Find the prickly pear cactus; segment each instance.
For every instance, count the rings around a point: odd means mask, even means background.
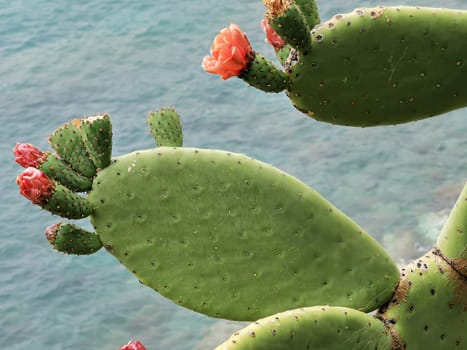
[[[267,22],[264,26],[268,40],[274,47],[284,67],[282,72],[269,61],[235,38],[245,33],[240,31],[235,35],[228,35],[228,30],[222,30],[211,47],[211,56],[204,59],[203,66],[208,72],[222,74],[231,61],[242,62],[242,68],[237,75],[252,85],[267,92],[286,91],[291,101],[296,108],[314,119],[335,124],[361,127],[405,123],[441,114],[467,105],[467,89],[464,83],[467,77],[466,47],[460,39],[467,35],[467,11],[404,6],[392,7],[359,8],[350,13],[334,15],[330,20],[320,23],[315,1],[281,0],[265,0]],[[237,56],[227,55],[231,47]],[[238,56],[238,52],[245,52],[243,58]]]
[[[47,237],[56,250],[72,254],[91,254],[102,246],[135,274],[140,281],[178,304],[210,316],[241,320],[252,320],[289,309],[318,304],[324,304],[351,307],[365,312],[373,310],[388,300],[399,278],[398,269],[381,246],[360,227],[320,195],[297,179],[269,165],[246,156],[225,151],[181,147],[182,133],[178,115],[173,109],[164,109],[149,114],[149,124],[159,146],[153,149],[137,151],[111,159],[111,125],[108,115],[76,120],[57,129],[49,139],[59,158],[69,163],[70,169],[92,180],[92,186],[85,196],[74,193],[61,184],[35,169],[29,168],[17,179],[23,194],[52,213],[72,218],[89,216],[96,233],[89,232],[67,223],[59,223],[47,229]],[[41,188],[32,188],[35,176],[47,184],[45,194],[37,196]]]

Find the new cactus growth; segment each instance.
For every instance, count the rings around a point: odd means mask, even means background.
[[[252,85],[267,92],[271,92],[270,85],[278,86],[275,92],[286,91],[294,106],[307,115],[320,121],[343,125],[362,127],[404,123],[438,115],[467,105],[467,92],[464,82],[467,78],[466,49],[461,40],[467,33],[467,11],[404,6],[394,7],[360,8],[350,13],[336,15],[329,20],[318,24],[319,19],[314,1],[265,0],[267,22],[291,49],[286,60],[282,49],[275,48],[280,60],[284,65],[283,71],[268,68],[270,74],[259,83],[249,72],[249,62],[239,76]],[[277,80],[284,83],[279,86],[275,85]],[[272,65],[268,60],[268,67]]]

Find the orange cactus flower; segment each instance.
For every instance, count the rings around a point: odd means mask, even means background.
[[[39,166],[47,159],[48,153],[40,151],[39,149],[34,146],[30,144],[22,143],[17,143],[14,149],[13,148],[13,153],[15,157],[15,161],[24,168],[31,167],[37,168]]]
[[[227,79],[234,76],[238,76],[242,71],[246,69],[248,65],[254,56],[254,53],[250,43],[244,32],[235,24],[232,24],[228,27],[223,29],[216,37],[211,47],[211,56],[204,57],[202,64],[203,69],[207,72],[220,75],[223,80]]]
[[[266,42],[273,46],[276,51],[284,47],[285,46],[285,42],[284,41],[277,33],[272,27],[269,23],[267,19],[263,19],[261,22],[261,26],[266,35]]]
[[[16,182],[20,189],[20,193],[25,197],[30,200],[35,204],[43,205],[50,199],[55,189],[55,185],[51,179],[46,176],[43,172],[37,169],[32,167],[28,167],[17,177]]]

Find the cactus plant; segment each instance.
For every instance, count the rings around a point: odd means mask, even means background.
[[[85,197],[72,193],[77,200],[53,196],[35,202],[53,213],[72,218],[88,216],[97,233],[88,232],[68,223],[55,224],[46,230],[49,241],[59,251],[72,254],[91,254],[103,246],[138,277],[140,281],[181,305],[210,316],[242,320],[252,320],[285,310],[315,304],[325,304],[351,307],[363,311],[370,311],[389,299],[399,277],[398,269],[379,244],[360,227],[320,195],[297,179],[269,165],[240,154],[224,151],[180,147],[183,135],[177,113],[171,108],[149,113],[149,126],[159,146],[153,149],[136,151],[110,160],[110,154],[103,151],[109,165],[103,168],[96,165],[97,174],[92,176],[92,187]],[[96,122],[96,117],[71,122],[81,136],[80,126]],[[90,147],[83,137],[83,150],[72,150],[76,154],[85,154]],[[72,128],[68,125],[59,128],[52,135]],[[62,159],[73,159],[61,153],[62,149],[56,147]],[[109,149],[109,135],[101,139]],[[66,188],[57,182],[50,180],[55,188]],[[70,216],[70,205],[77,212]],[[67,209],[60,213],[56,208]],[[81,164],[86,162],[72,158]]]
[[[242,57],[243,67],[237,75],[253,86],[267,92],[285,91],[296,108],[316,120],[335,124],[364,127],[404,123],[438,115],[467,105],[467,92],[464,82],[467,77],[466,52],[461,40],[467,33],[467,11],[405,6],[391,7],[359,8],[350,13],[336,15],[327,21],[320,23],[315,0],[264,0],[267,10],[265,28],[268,40],[274,47],[283,67],[282,71],[263,56],[246,46]],[[230,57],[226,53],[233,44],[222,30],[211,47],[212,56],[203,59],[203,66],[208,72],[222,74],[224,62],[230,62]],[[224,48],[222,57],[217,55],[220,45]],[[239,33],[246,38],[245,34],[236,26]],[[278,41],[277,36],[283,40],[283,45]]]
[[[217,350],[342,349],[414,350],[419,349],[465,349],[467,345],[465,314],[467,310],[467,183],[464,188],[433,249],[400,270],[378,243],[357,224],[318,193],[294,177],[272,166],[247,156],[226,151],[183,147],[183,134],[179,116],[172,107],[149,113],[148,124],[157,145],[155,149],[139,150],[112,158],[112,124],[108,114],[74,120],[53,131],[48,140],[55,153],[41,151],[29,144],[17,144],[14,150],[16,161],[26,169],[16,178],[21,194],[44,209],[70,220],[89,217],[95,233],[68,222],[59,222],[46,228],[45,234],[52,247],[62,253],[80,255],[92,254],[104,247],[143,283],[179,305],[212,317],[255,321],[219,346]],[[211,47],[211,56],[203,59],[203,68],[226,79],[235,76],[266,92],[286,92],[297,109],[318,120],[330,123],[361,127],[404,123],[434,116],[467,105],[463,80],[467,75],[464,48],[459,39],[467,34],[467,11],[400,6],[394,7],[360,8],[348,14],[339,14],[322,23],[314,0],[264,0],[267,10],[262,26],[284,69],[279,69],[264,56],[254,51],[246,35],[234,23],[222,31]],[[130,341],[123,349],[145,349],[140,341]]]
[[[79,164],[87,164],[80,157],[87,157],[94,165],[83,167],[84,171],[95,169],[96,174],[82,174],[93,182],[86,196],[75,193],[35,168],[29,167],[18,177],[21,193],[32,201],[55,214],[70,218],[90,217],[95,233],[84,230],[73,224],[61,222],[46,229],[46,237],[55,249],[66,254],[91,254],[103,247],[136,275],[140,281],[178,304],[209,316],[240,320],[258,320],[221,345],[217,349],[301,349],[305,348],[348,349],[396,349],[460,349],[466,346],[465,315],[467,308],[466,244],[467,222],[467,183],[449,218],[434,249],[399,271],[382,247],[359,226],[320,195],[297,179],[267,164],[240,154],[224,151],[182,147],[182,129],[176,110],[166,108],[149,114],[149,125],[158,147],[111,158],[110,118],[83,118],[59,128],[53,135],[73,128],[73,144],[83,149],[66,149],[50,138],[59,156],[71,168],[70,159]],[[14,152],[19,165],[35,165],[24,161],[46,153],[18,144]],[[104,121],[107,126],[89,146],[91,132],[84,136],[80,126]],[[96,165],[96,156],[91,156],[91,149],[103,149],[95,153],[104,167]],[[379,309],[375,317],[365,313]],[[81,143],[74,135],[81,135]],[[73,156],[62,154],[73,151]]]

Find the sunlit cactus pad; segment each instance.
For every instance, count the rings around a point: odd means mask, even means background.
[[[317,193],[295,178],[269,165],[242,155],[223,151],[182,148],[159,147],[153,150],[139,151],[114,159],[111,165],[97,174],[89,200],[96,208],[91,220],[104,246],[144,283],[179,304],[211,316],[243,320],[252,320],[277,312],[312,304],[344,305],[367,311],[376,308],[389,298],[399,276],[396,266],[378,244],[358,226]]]

